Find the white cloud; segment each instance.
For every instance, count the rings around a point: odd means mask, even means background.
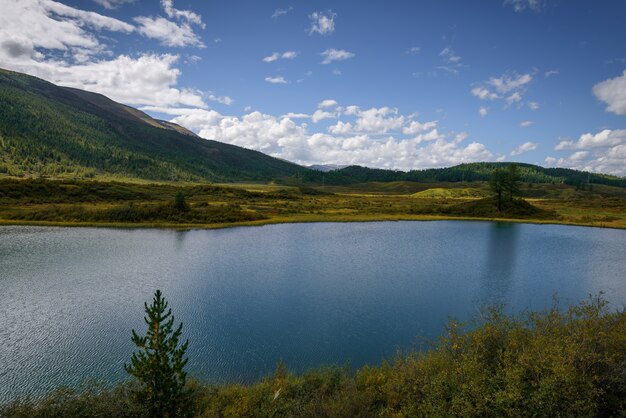
[[[577,141],[569,140],[562,140],[554,149],[558,151],[567,150],[578,150],[567,157],[559,158],[548,156],[545,161],[548,165],[555,166],[564,167],[596,172],[607,173],[622,176],[626,176],[626,130],[612,130],[606,129],[596,134],[588,133],[581,135]]]
[[[338,106],[338,102],[336,100],[330,99],[326,99],[324,100],[318,104],[318,108],[323,108],[336,107]]]
[[[405,52],[408,54],[417,54],[421,51],[421,47],[417,47],[415,46],[410,48]]]
[[[534,123],[535,122],[531,121],[525,120],[527,121],[522,121],[519,126],[524,128],[532,126]]]
[[[482,100],[494,100],[499,98],[500,97],[496,94],[483,87],[476,87],[471,90],[472,94]]]
[[[575,142],[571,140],[561,140],[554,149],[556,150],[579,149],[586,149],[606,147],[610,147],[622,144],[626,144],[626,130],[612,130],[606,129],[596,134],[586,133],[580,136],[580,138]]]
[[[326,12],[315,12],[308,16],[311,22],[310,27],[308,31],[310,35],[317,33],[321,35],[326,35],[334,32],[335,28],[335,24],[334,20],[337,15],[331,11]]]
[[[483,117],[487,116],[489,109],[486,107],[482,107],[482,105],[479,109],[479,113],[481,117]]]
[[[330,112],[319,109],[317,109],[311,116],[311,118],[312,122],[317,123],[325,119],[337,118],[338,114],[337,112]]]
[[[434,131],[437,126],[438,121],[433,121],[422,123],[415,121],[411,121],[409,125],[404,127],[402,131],[404,135],[416,135],[421,133],[425,131]]]
[[[596,97],[607,104],[606,111],[621,115],[626,115],[626,70],[624,70],[623,75],[600,82],[593,87],[593,92]]]
[[[531,151],[535,150],[537,148],[538,144],[531,142],[526,142],[521,145],[513,150],[510,154],[511,156],[515,156]]]
[[[355,55],[354,53],[343,50],[339,50],[332,48],[326,50],[320,54],[324,58],[321,64],[329,64],[335,61],[340,61],[348,59],[354,57]]]
[[[108,9],[114,9],[120,6],[125,3],[132,3],[136,0],[93,0],[95,3],[99,4],[105,8]]]
[[[293,10],[293,7],[289,6],[291,7],[284,9],[277,8],[274,12],[271,17],[274,19],[276,19],[287,14],[288,13],[292,10]]]
[[[388,135],[381,137],[375,137],[366,132],[355,132],[356,126],[349,123],[338,124],[328,129],[329,133],[310,131],[307,124],[294,122],[295,116],[309,116],[305,114],[294,114],[277,117],[259,112],[253,112],[239,117],[222,115],[212,110],[190,109],[144,109],[148,111],[157,111],[175,116],[173,121],[194,131],[204,138],[216,140],[261,151],[277,157],[307,165],[318,163],[346,165],[355,164],[365,166],[405,170],[455,165],[464,162],[484,161],[492,159],[493,155],[484,145],[477,142],[465,143],[467,135],[463,133],[444,135],[434,129],[436,122],[421,123],[399,114],[398,110],[387,107],[375,108],[362,112],[358,106],[347,106],[343,113],[358,118],[368,115],[382,114],[388,117],[403,118],[406,127],[414,126],[411,131],[422,131],[416,136],[407,137]]]
[[[528,84],[533,80],[533,76],[529,73],[525,74],[512,74],[506,73],[499,77],[492,77],[488,80],[480,85],[471,89],[471,94],[477,97],[481,100],[504,100],[507,107],[517,103],[519,108],[522,106],[523,96],[526,92]],[[527,105],[534,110],[538,108],[538,104],[531,102]]]
[[[528,102],[528,107],[532,110],[538,110],[540,107],[539,103],[535,102]]]
[[[18,71],[28,70],[27,72],[61,85],[83,89],[103,94],[112,99],[126,104],[137,105],[171,106],[182,105],[202,107],[206,106],[202,98],[202,94],[196,90],[175,88],[181,70],[173,67],[179,57],[175,55],[167,54],[160,55],[152,54],[145,54],[136,58],[121,55],[114,59],[89,62],[84,64],[68,66],[56,61],[27,64],[27,68],[17,68]]]
[[[276,52],[272,54],[263,58],[263,61],[268,63],[276,61],[280,59],[293,59],[297,57],[299,53],[295,51],[286,51],[282,53]]]
[[[454,74],[458,74],[463,66],[461,63],[462,58],[454,52],[451,47],[445,47],[440,53],[439,55],[444,63],[436,68]]]
[[[162,45],[172,47],[182,47],[189,46],[204,47],[203,43],[200,39],[194,32],[190,25],[186,23],[178,24],[162,17],[152,17],[140,16],[133,19],[138,23],[137,31],[142,35],[154,39],[159,40]]]
[[[522,99],[522,97],[520,93],[519,92],[515,92],[513,93],[505,99],[508,107],[509,106],[512,105],[512,104],[520,102]]]
[[[269,76],[265,78],[265,81],[272,84],[286,84],[289,82],[282,76],[275,76],[273,77]]]
[[[518,91],[524,86],[532,81],[532,74],[526,74],[510,76],[505,74],[500,77],[491,77],[487,83],[491,85],[500,93],[504,94],[513,91]]]
[[[39,77],[59,85],[77,88],[102,94],[116,101],[131,105],[172,107],[181,106],[206,107],[205,99],[227,104],[233,102],[231,98],[179,87],[178,82],[181,72],[176,66],[180,56],[172,54],[142,53],[114,56],[105,44],[111,40],[100,33],[107,30],[125,34],[139,31],[136,27],[128,23],[93,12],[84,11],[50,0],[5,0],[0,18],[0,66]],[[171,8],[172,15],[187,22],[200,23],[199,16]],[[171,2],[163,2],[165,8],[171,7]],[[120,1],[110,1],[112,7]],[[187,56],[186,60],[193,61],[193,56]]]
[[[342,75],[342,71],[336,68],[332,70],[331,73],[336,76],[340,76]]]
[[[218,103],[230,106],[230,105],[234,103],[234,99],[228,96],[218,96],[211,93],[209,93],[206,97],[210,100]]]
[[[532,10],[536,12],[540,12],[544,8],[545,0],[505,0],[504,3],[505,6],[511,6],[515,12],[522,12],[526,10]]]
[[[201,16],[191,11],[187,10],[178,10],[173,7],[173,0],[161,0],[161,4],[167,16],[172,19],[183,20],[190,24],[195,24],[199,26],[204,29],[205,25],[202,21]]]
[[[560,74],[559,70],[549,70],[544,73],[544,75],[547,79],[548,78],[552,76]]]
[[[95,34],[87,29],[105,30],[126,33],[133,32],[134,27],[124,22],[95,13],[73,8],[50,0],[12,0],[3,2],[0,18],[0,62],[6,67],[12,65],[17,59],[24,60],[43,58],[39,49],[62,51],[78,57],[82,60],[89,56],[103,52],[106,48],[100,42]]]

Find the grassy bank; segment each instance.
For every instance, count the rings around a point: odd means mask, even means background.
[[[559,417],[625,416],[626,412],[626,312],[609,311],[603,299],[593,298],[565,311],[554,309],[511,316],[504,315],[501,308],[484,309],[479,317],[467,324],[450,322],[446,335],[422,350],[402,353],[378,366],[365,366],[354,372],[346,368],[326,367],[298,375],[291,373],[280,363],[274,374],[252,385],[211,385],[192,380],[188,386],[191,403],[189,415],[199,417],[371,417],[431,417],[436,416],[493,417],[512,416]],[[18,400],[0,408],[0,417],[145,417],[145,412],[131,397],[132,384],[128,383],[109,389],[93,385],[78,391],[63,388],[38,401]]]
[[[522,200],[498,213],[488,194],[488,186],[482,183],[420,183],[410,182],[368,183],[349,186],[330,186],[304,187],[255,184],[232,184],[228,185],[161,183],[131,183],[76,180],[22,180],[5,178],[0,180],[0,224],[20,224],[78,226],[209,228],[291,222],[336,222],[359,221],[466,219],[551,223],[619,228],[626,228],[626,189],[595,184],[592,191],[583,191],[564,184],[526,184],[521,189]],[[184,195],[186,210],[178,210],[173,206],[177,194]]]

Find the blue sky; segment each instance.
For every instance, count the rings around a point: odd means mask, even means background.
[[[469,161],[517,161],[626,175],[626,1],[527,0],[435,1],[290,1],[92,0],[55,2],[50,0],[0,0],[0,67],[23,71],[56,83],[94,91],[139,108],[156,117],[174,121],[195,131],[200,136],[254,149],[302,164],[354,164],[403,170],[447,166]]]

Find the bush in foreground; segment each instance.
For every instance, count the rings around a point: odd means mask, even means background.
[[[450,323],[446,334],[425,351],[402,354],[380,366],[366,366],[353,373],[345,368],[323,368],[300,375],[289,374],[281,364],[274,374],[253,385],[213,386],[191,381],[187,385],[193,401],[189,413],[199,417],[269,417],[372,416],[395,417],[483,416],[490,417],[626,416],[626,311],[610,312],[602,298],[595,298],[564,311],[555,309],[512,316],[504,315],[501,308],[486,309],[480,318],[468,324]],[[109,390],[77,392],[59,390],[40,402],[15,402],[1,409],[0,416],[31,417],[109,417],[142,417],[146,413],[132,403],[128,383]]]

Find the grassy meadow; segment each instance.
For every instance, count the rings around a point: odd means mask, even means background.
[[[569,224],[616,228],[626,228],[626,188],[592,184],[592,190],[580,190],[567,184],[522,184],[520,198],[504,207],[503,212],[498,212],[490,197],[487,182],[425,183],[404,181],[363,183],[346,186],[295,186],[247,183],[235,184],[125,182],[114,181],[20,179],[5,177],[0,180],[0,224],[15,224],[191,227],[212,228],[239,225],[260,225],[270,223],[295,222],[469,219],[494,219],[529,222]],[[175,201],[177,195],[183,195],[185,206],[176,208]]]

